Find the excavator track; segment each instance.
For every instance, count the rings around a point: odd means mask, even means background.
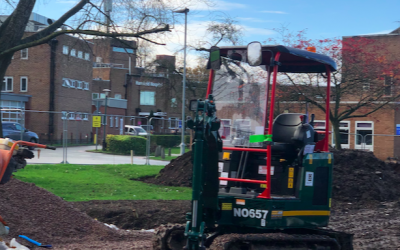
[[[338,250],[342,249],[343,250],[335,239],[324,235],[308,235],[296,234],[274,233],[264,233],[262,234],[227,234],[216,237],[209,248],[211,250]]]
[[[153,250],[182,250],[186,243],[186,240],[184,236],[185,226],[184,224],[172,224],[170,223],[166,225],[162,225],[157,228],[156,229],[153,238]]]

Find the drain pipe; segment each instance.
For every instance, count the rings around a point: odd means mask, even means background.
[[[50,76],[49,97],[49,111],[55,111],[55,84],[56,64],[56,52],[58,41],[57,39],[52,39],[50,42],[50,72]],[[52,140],[52,136],[54,133],[54,112],[49,112],[48,136],[48,141],[51,142]]]

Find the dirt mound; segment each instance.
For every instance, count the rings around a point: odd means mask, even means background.
[[[173,160],[160,171],[156,178],[149,178],[143,181],[159,185],[173,186],[177,186],[192,187],[192,163],[191,159],[192,154],[191,150]]]
[[[161,224],[174,223],[186,223],[185,214],[190,211],[191,202],[187,200],[166,201],[162,200],[134,200],[112,201],[98,201],[76,202],[73,205],[93,218],[95,218],[102,222],[109,224],[113,224],[122,229],[153,229],[157,227]]]
[[[334,150],[333,189],[333,198],[338,200],[351,202],[358,201],[381,201],[394,200],[400,198],[400,191],[398,187],[400,180],[399,176],[393,171],[392,167],[375,157],[373,153],[359,150],[342,150],[340,151]]]
[[[18,235],[25,235],[35,240],[45,244],[51,244],[56,245],[62,243],[85,241],[89,247],[91,240],[115,241],[129,238],[134,239],[134,236],[124,232],[111,229],[107,227],[102,223],[95,220],[75,208],[69,203],[49,192],[32,184],[13,179],[9,183],[0,186],[0,211],[3,218],[8,224],[10,228],[10,233],[7,238],[13,237],[18,238]],[[21,239],[20,242],[25,242]]]
[[[343,150],[333,150],[334,156],[333,185],[333,198],[341,201],[352,202],[363,201],[361,202],[378,201],[385,201],[394,200],[400,197],[400,188],[397,187],[400,182],[400,177],[392,170],[400,167],[396,165],[389,165],[375,157],[373,153],[359,150],[353,150],[345,149]],[[191,151],[170,162],[165,168],[160,171],[159,175],[155,178],[146,180],[148,182],[161,185],[176,186],[182,186],[191,187],[192,172]]]

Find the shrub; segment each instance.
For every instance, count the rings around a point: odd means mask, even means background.
[[[135,155],[145,155],[146,153],[146,138],[140,136],[118,135],[107,135],[106,142],[107,140],[107,151],[120,154],[129,154],[132,149],[135,153]]]

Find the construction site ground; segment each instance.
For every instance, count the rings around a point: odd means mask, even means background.
[[[153,235],[152,230],[161,224],[172,223],[185,223],[185,214],[190,208],[190,201],[162,201],[156,200],[67,202],[47,191],[32,184],[22,182],[18,180],[13,180],[0,187],[0,213],[11,229],[10,234],[5,238],[8,240],[19,235],[25,235],[44,244],[50,244],[56,249],[152,249],[151,239]],[[372,153],[352,150],[335,151],[334,183],[332,209],[332,214],[329,228],[354,234],[354,249],[400,249],[400,179],[399,166],[395,164],[387,164],[375,158]],[[190,186],[191,180],[190,152],[173,161],[162,170],[157,178],[151,178],[142,181],[160,184],[178,186]],[[17,240],[32,249],[36,248],[22,239]],[[111,228],[103,223],[116,225],[119,229]]]

